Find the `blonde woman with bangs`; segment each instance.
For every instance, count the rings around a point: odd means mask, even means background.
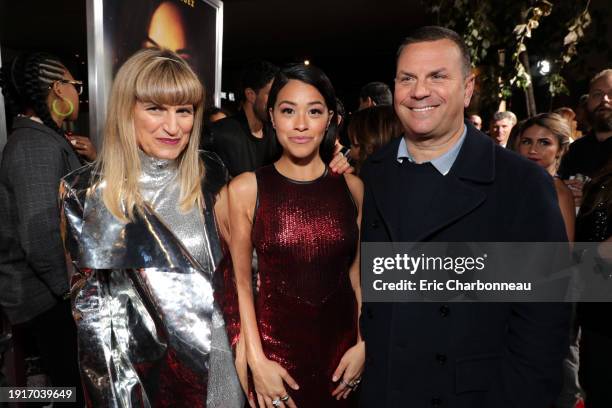
[[[226,169],[216,155],[198,151],[204,91],[197,77],[184,60],[171,51],[143,50],[131,57],[118,71],[112,88],[105,127],[103,147],[96,162],[65,177],[60,188],[63,234],[68,259],[72,267],[73,312],[78,329],[81,376],[89,406],[137,407],[241,407],[244,402],[216,293],[223,290],[212,277],[221,256],[220,233],[227,233]]]

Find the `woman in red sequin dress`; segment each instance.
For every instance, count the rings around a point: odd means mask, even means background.
[[[268,103],[271,119],[283,151],[282,157],[274,164],[236,177],[229,186],[231,229],[230,249],[236,281],[240,318],[240,341],[245,347],[249,373],[249,392],[252,404],[261,407],[349,407],[357,405],[352,392],[359,382],[365,359],[365,347],[358,330],[358,315],[361,304],[358,243],[363,185],[356,176],[333,174],[325,165],[332,156],[335,136],[335,95],[330,82],[323,72],[313,66],[297,65],[281,71],[274,80]],[[251,265],[253,247],[258,255],[259,286],[257,294],[253,292]]]

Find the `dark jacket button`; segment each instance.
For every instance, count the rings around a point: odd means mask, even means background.
[[[371,226],[374,230],[375,229],[379,228],[379,224],[380,225],[378,220],[374,220],[371,224]]]
[[[369,319],[373,319],[374,317],[374,315],[372,311],[370,310],[372,309],[366,309],[366,314]]]
[[[436,353],[436,359],[440,365],[444,365],[447,361],[447,357],[446,355],[442,353],[438,353],[437,355]]]
[[[448,316],[450,312],[450,308],[448,306],[444,305],[445,306],[441,306],[439,310],[440,314],[442,317],[446,317]]]
[[[434,408],[440,408],[442,405],[442,400],[439,398],[432,398],[431,402],[431,406]]]

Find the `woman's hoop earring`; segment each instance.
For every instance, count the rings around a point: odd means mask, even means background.
[[[63,99],[62,100],[68,103],[69,107],[68,111],[66,112],[60,112],[56,104],[57,103],[59,99],[55,99],[52,103],[52,109],[55,114],[61,117],[66,117],[70,115],[74,112],[74,105],[70,100],[61,98]]]

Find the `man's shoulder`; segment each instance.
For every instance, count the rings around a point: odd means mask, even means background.
[[[572,143],[571,143],[569,147],[569,151],[573,151],[572,152],[585,149],[588,149],[596,143],[596,139],[594,134],[593,133],[589,133],[584,136],[576,140]]]
[[[217,138],[230,138],[239,136],[244,134],[245,130],[241,119],[239,115],[234,115],[222,119],[209,125],[209,129],[211,134],[212,134]]]
[[[466,154],[458,156],[462,159],[461,165],[462,173],[472,179],[480,181],[491,181],[498,185],[506,187],[515,186],[520,191],[524,185],[531,183],[535,180],[545,180],[550,177],[542,167],[509,149],[496,144],[485,134],[472,128],[468,130],[466,142]]]
[[[522,156],[518,153],[507,148],[503,147],[499,145],[495,145],[494,155],[496,159],[496,163],[513,165],[516,166],[538,167],[538,165]]]
[[[496,158],[495,191],[503,197],[510,199],[508,203],[513,212],[524,214],[542,206],[557,205],[556,191],[553,177],[542,167],[536,163],[525,158],[517,153],[498,146],[495,154]],[[527,206],[518,207],[517,200],[521,200]]]
[[[209,145],[205,147],[220,154],[225,163],[230,169],[230,173],[234,174],[235,170],[230,162],[234,160],[230,155],[235,156],[237,152],[241,152],[248,148],[250,141],[248,123],[244,123],[239,114],[234,116],[228,117],[214,123],[210,126],[208,131]]]
[[[401,141],[403,136],[395,138],[372,154],[368,159],[368,161],[373,162],[378,162],[389,158],[393,159],[397,159],[397,152]]]
[[[391,160],[397,160],[397,153],[399,144],[401,140],[401,136],[397,138],[392,140],[384,146],[379,149],[367,158],[361,167],[359,176],[363,180],[368,177],[370,173],[373,169],[378,167],[382,164],[387,162]]]
[[[544,168],[515,152],[500,146],[496,146],[495,151],[495,158],[497,175],[506,177],[517,183],[524,184],[522,183],[528,184],[527,180],[538,180],[549,182],[550,180],[550,176]]]

